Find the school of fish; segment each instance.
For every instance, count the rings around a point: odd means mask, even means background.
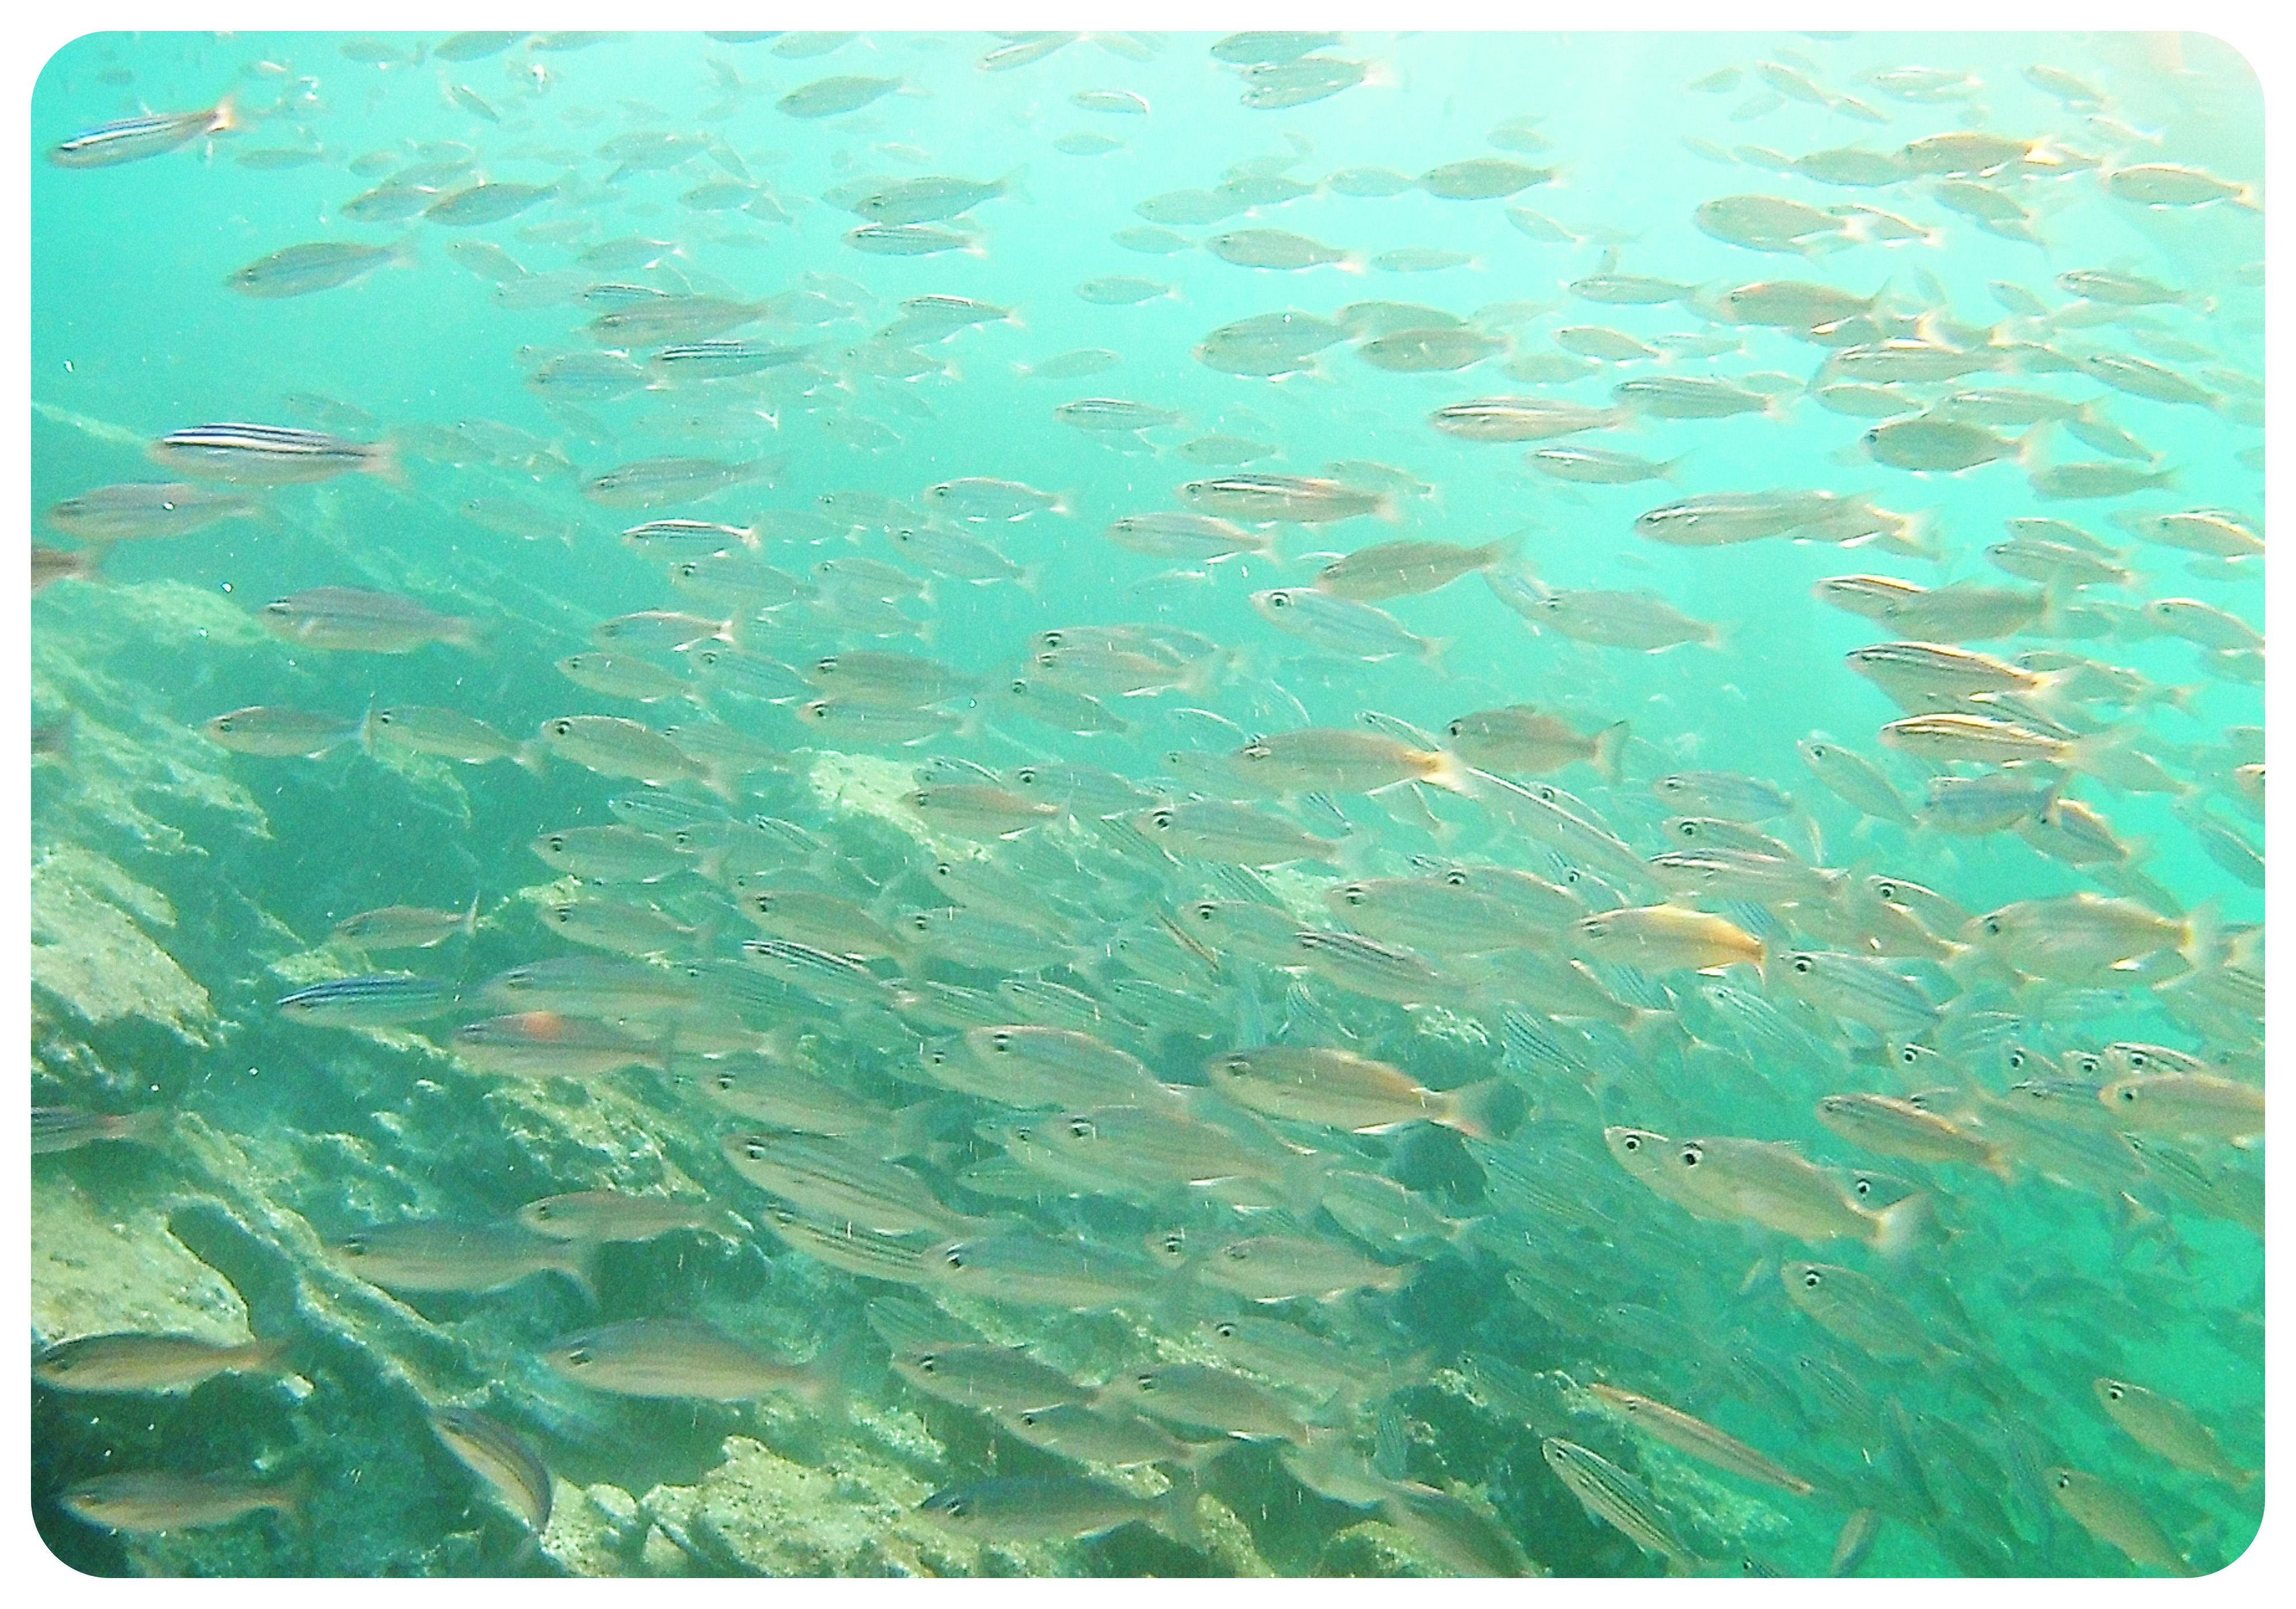
[[[49,66],[78,123],[46,129],[34,250],[108,185],[163,171],[175,196],[324,177],[324,214],[147,293],[181,319],[299,317],[308,387],[201,386],[195,364],[102,394],[34,372],[37,416],[90,457],[34,510],[35,860],[115,717],[53,694],[94,602],[199,587],[233,624],[150,699],[271,821],[221,861],[129,859],[192,924],[225,866],[272,867],[266,929],[197,981],[253,1019],[179,1056],[247,1065],[316,1180],[263,1257],[371,1298],[383,1363],[356,1369],[253,1293],[244,1333],[190,1335],[117,1318],[36,1338],[37,1424],[115,1396],[176,1414],[231,1391],[273,1450],[228,1465],[188,1435],[113,1460],[91,1418],[41,1504],[135,1547],[233,1535],[271,1571],[333,1573],[327,1527],[372,1482],[464,1480],[474,1572],[586,1572],[559,1539],[577,1490],[700,1425],[804,1465],[823,1506],[860,1452],[903,1472],[878,1570],[1220,1573],[2188,1575],[2238,1556],[2262,1513],[2264,588],[2261,176],[2195,158],[2228,69],[2198,43],[2136,36],[1929,40],[1915,65],[1841,34],[1654,43],[1636,91],[1683,131],[1642,148],[1664,204],[1607,189],[1619,153],[1526,94],[1425,160],[1402,132],[1444,90],[1444,37],[1257,34],[300,36],[291,62],[213,40],[204,108],[134,111],[135,44],[93,35]],[[94,1059],[156,1055],[45,1006],[36,985],[34,1173],[100,1190],[104,1157],[184,1148],[207,1084],[147,1067],[160,1105],[87,1081]],[[388,1375],[428,1416],[374,1426],[357,1476],[291,1428]],[[1126,166],[1189,134],[1182,84],[1259,141],[1177,185]],[[742,1549],[697,1522],[640,1516],[625,1563],[723,1573]],[[440,375],[430,395],[328,382],[364,346]],[[1320,156],[1390,119],[1393,168]],[[453,313],[383,319],[410,283]]]

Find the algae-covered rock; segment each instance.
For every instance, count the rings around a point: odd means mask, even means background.
[[[133,1016],[160,1024],[184,1041],[203,1045],[217,1016],[208,994],[145,930],[172,927],[176,915],[166,896],[137,882],[115,863],[92,850],[66,845],[35,857],[31,883],[31,978],[35,986],[93,1027]]]

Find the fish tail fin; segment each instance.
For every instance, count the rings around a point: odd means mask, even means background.
[[[1417,759],[1425,768],[1418,780],[1461,795],[1472,795],[1465,765],[1456,755],[1442,750],[1422,751]]]
[[[1178,1465],[1172,1473],[1170,1488],[1156,1500],[1154,1527],[1182,1545],[1202,1552],[1207,1541],[1197,1519],[1198,1500],[1202,1493],[1194,1462],[1191,1461]]]
[[[1454,675],[1446,657],[1447,652],[1459,640],[1456,637],[1421,639],[1424,644],[1418,656],[1432,672],[1440,677],[1448,677]]]
[[[578,1285],[594,1308],[599,1306],[600,1301],[596,1282],[596,1262],[599,1243],[593,1241],[570,1241],[563,1244],[555,1260],[549,1265],[566,1275]]]
[[[1613,788],[1621,784],[1623,754],[1630,732],[1630,721],[1621,720],[1610,725],[1595,735],[1590,763]]]
[[[236,131],[243,127],[234,94],[227,93],[219,98],[211,111],[206,131],[209,135]]]
[[[1495,1077],[1447,1092],[1448,1112],[1442,1121],[1466,1137],[1486,1141],[1504,1137],[1520,1124],[1528,1112],[1528,1101],[1520,1089],[1505,1077]]]
[[[1982,1166],[2006,1185],[2014,1184],[2016,1177],[2016,1170],[2010,1153],[2005,1146],[1997,1144],[1988,1146]]]
[[[548,748],[538,737],[522,741],[509,755],[513,762],[531,775],[541,777],[547,772]]]
[[[1332,265],[1342,272],[1358,275],[1365,275],[1368,270],[1367,258],[1361,251],[1349,250],[1341,254]]]
[[[1035,202],[1036,198],[1027,186],[1029,166],[1026,162],[1014,166],[996,182],[998,194],[1006,198]]]
[[[282,1375],[288,1372],[286,1356],[292,1343],[292,1338],[282,1335],[258,1339],[236,1349],[236,1367],[242,1372],[267,1375]]]
[[[1631,1007],[1632,1014],[1621,1030],[1638,1051],[1648,1053],[1657,1049],[1667,1025],[1674,1020],[1671,1012],[1639,1007]]]
[[[354,729],[362,751],[372,759],[375,753],[374,734],[376,724],[374,701],[371,697]],[[348,732],[345,735],[355,735]]]
[[[824,1347],[799,1370],[791,1386],[791,1391],[818,1417],[833,1425],[843,1426],[849,1418],[848,1384],[857,1364],[861,1332],[852,1329]]]
[[[364,472],[375,475],[394,488],[406,489],[411,483],[404,464],[399,444],[396,436],[386,434],[381,439],[369,446],[359,466]]]
[[[2196,973],[2203,970],[2213,962],[2219,948],[2222,922],[2220,900],[2212,895],[2191,912],[2185,919],[2186,935],[2185,942],[2177,948],[2177,952]]]
[[[1916,1192],[1876,1212],[1873,1241],[1874,1249],[1886,1259],[1901,1257],[1931,1233],[1935,1221],[1934,1199],[1926,1192]]]
[[[481,891],[475,891],[460,924],[460,930],[466,938],[474,937],[482,895]]]

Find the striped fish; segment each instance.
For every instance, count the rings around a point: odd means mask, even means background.
[[[455,992],[446,982],[406,973],[382,973],[332,980],[292,993],[276,1001],[276,1009],[291,1019],[309,1023],[341,1026],[386,1026],[417,1022],[439,1015],[455,1001]]]
[[[53,164],[69,168],[94,168],[115,165],[162,154],[200,136],[233,131],[239,127],[232,97],[226,95],[208,110],[179,113],[152,113],[104,124],[72,135],[50,149],[48,158]]]
[[[244,483],[281,484],[315,482],[353,470],[397,479],[398,472],[395,450],[387,443],[361,443],[310,430],[237,423],[201,424],[169,433],[153,443],[149,453],[157,462],[192,475]]]

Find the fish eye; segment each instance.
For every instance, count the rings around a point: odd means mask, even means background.
[[[1898,1055],[1901,1064],[1912,1065],[1917,1063],[1920,1057],[1917,1048],[1910,1045],[1900,1048]]]
[[[942,1260],[946,1267],[961,1270],[968,1266],[965,1253],[962,1248],[952,1248],[944,1253]]]
[[[745,1143],[743,1148],[745,1155],[753,1161],[763,1160],[768,1153],[767,1147],[759,1142],[752,1140]]]
[[[2059,1490],[2069,1490],[2072,1483],[2070,1474],[2062,1472],[2055,1476],[2054,1483]]]
[[[1983,920],[1984,930],[1989,936],[1999,937],[2004,931],[2003,924],[1997,917],[1988,916]]]
[[[1465,727],[1464,720],[1454,720],[1445,727],[1447,735],[1456,738],[1464,735]]]
[[[348,1256],[357,1257],[365,1255],[370,1248],[365,1236],[352,1236],[340,1243],[339,1250]]]
[[[938,1374],[939,1360],[936,1354],[928,1353],[921,1356],[916,1359],[916,1366],[920,1372],[929,1375]]]
[[[1270,606],[1275,608],[1288,607],[1291,602],[1289,595],[1281,591],[1269,593],[1268,600]]]
[[[1150,813],[1149,818],[1152,824],[1160,830],[1168,830],[1173,824],[1174,818],[1173,812],[1168,809],[1160,809]]]
[[[1468,875],[1462,870],[1455,869],[1443,874],[1442,881],[1447,885],[1455,888],[1467,886]]]
[[[1829,746],[1820,743],[1812,743],[1808,751],[1810,759],[1822,759],[1830,758],[1832,751]]]
[[[1067,1130],[1072,1137],[1078,1139],[1087,1139],[1095,1137],[1096,1132],[1095,1126],[1088,1121],[1082,1119],[1071,1120]]]
[[[1342,899],[1351,907],[1359,907],[1365,903],[1366,897],[1360,888],[1351,887],[1342,891]]]
[[[1885,900],[1894,900],[1898,893],[1898,888],[1894,882],[1885,881],[1875,883],[1875,891],[1879,897]]]
[[[1694,1144],[1684,1145],[1678,1153],[1678,1160],[1686,1167],[1694,1167],[1702,1162],[1703,1158],[1702,1149]]]
[[[1153,1374],[1144,1373],[1136,1376],[1136,1384],[1138,1391],[1144,1394],[1153,1392],[1158,1387],[1157,1378]]]
[[[1233,1340],[1236,1334],[1236,1326],[1231,1321],[1224,1321],[1214,1326],[1214,1334],[1224,1340]]]
[[[732,1072],[719,1072],[715,1079],[716,1087],[722,1092],[729,1091],[737,1086],[738,1080]]]
[[[1061,648],[1064,641],[1064,633],[1056,629],[1043,632],[1037,639],[1044,648],[1049,650]]]
[[[1798,973],[1806,975],[1814,971],[1814,960],[1807,956],[1796,956],[1790,960],[1790,966]]]
[[[2093,1075],[2102,1068],[2101,1059],[2094,1055],[2082,1054],[2077,1056],[2076,1064],[2079,1071],[2086,1075]]]
[[[1012,1038],[1011,1033],[1000,1030],[991,1033],[989,1038],[993,1047],[1000,1053],[1010,1052]]]
[[[1818,1289],[1823,1285],[1823,1277],[1816,1269],[1806,1269],[1802,1277],[1802,1282],[1807,1289]]]
[[[2125,1104],[2136,1104],[2139,1098],[2139,1092],[2134,1086],[2125,1085],[2118,1092],[2118,1098]]]
[[[1869,1177],[1859,1176],[1853,1181],[1853,1191],[1861,1198],[1870,1196],[1874,1189],[1874,1182]]]
[[[586,1367],[594,1360],[594,1353],[589,1347],[578,1346],[568,1350],[565,1355],[565,1360],[569,1365],[578,1367]]]
[[[562,718],[551,723],[551,727],[554,735],[563,736],[570,735],[574,729],[570,719]]]
[[[2123,1388],[2118,1383],[2109,1383],[2106,1388],[2106,1393],[2111,1400],[2117,1402],[2123,1400],[2125,1393]]]
[[[914,915],[908,921],[914,930],[921,933],[928,933],[931,929],[931,918],[929,914],[921,912]]]
[[[817,661],[816,668],[817,672],[826,674],[833,674],[838,669],[838,658],[834,655],[828,655]]]
[[[1621,1139],[1621,1149],[1630,1152],[1639,1152],[1642,1143],[1638,1136],[1628,1135]]]
[[[2009,1052],[2006,1059],[2010,1071],[2023,1071],[2028,1062],[2028,1053],[2021,1047],[2013,1047]]]
[[[1221,1254],[1229,1260],[1234,1262],[1242,1262],[1250,1260],[1252,1255],[1251,1250],[1241,1243],[1233,1243],[1221,1249]]]

